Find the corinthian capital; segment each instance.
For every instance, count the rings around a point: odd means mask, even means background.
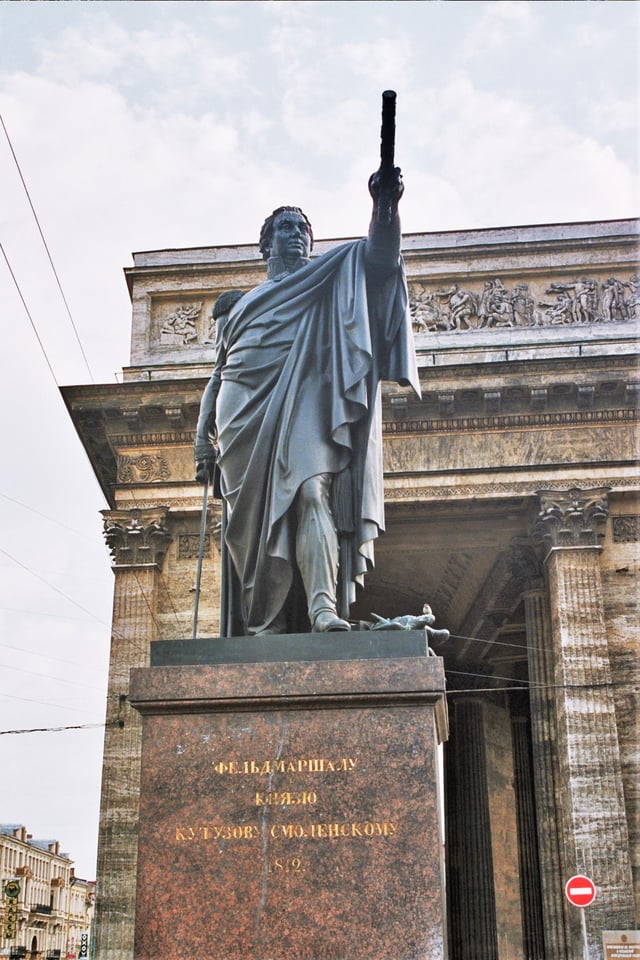
[[[540,511],[535,522],[533,532],[535,537],[546,544],[550,548],[557,547],[596,546],[602,534],[602,527],[608,517],[608,486],[584,490],[573,488],[567,491],[543,490],[538,492],[540,503]]]
[[[171,541],[171,536],[165,524],[168,509],[164,507],[124,510],[102,510],[104,521],[103,532],[115,566],[143,566],[154,565],[161,566],[167,549]]]

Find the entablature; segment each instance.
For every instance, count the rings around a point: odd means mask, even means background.
[[[537,358],[564,342],[581,351],[590,343],[633,337],[633,321],[640,319],[638,260],[638,223],[634,219],[591,223],[547,225],[407,235],[403,239],[403,254],[407,271],[410,310],[420,364],[427,366],[447,365],[463,349],[470,353],[495,352],[496,356],[513,358],[514,349]],[[247,292],[265,279],[265,268],[256,244],[135,253],[134,266],[125,271],[133,305],[130,366],[124,370],[125,379],[188,378],[193,367],[212,364],[216,330],[212,312],[218,295],[233,288]],[[313,256],[321,254],[345,240],[316,241]]]

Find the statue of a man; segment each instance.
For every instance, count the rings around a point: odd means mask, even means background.
[[[264,222],[259,245],[267,264],[267,281],[241,297],[231,297],[218,318],[215,369],[202,401],[195,443],[196,478],[207,481],[215,457],[228,516],[225,539],[231,563],[227,572],[229,623],[220,625],[222,635],[348,630],[349,605],[355,599],[355,586],[373,564],[373,541],[384,528],[381,426],[379,384],[384,379],[419,387],[400,246],[401,232],[397,206],[404,188],[398,167],[390,178],[376,173],[368,181],[374,208],[368,238],[340,245],[317,259],[310,259],[313,237],[310,221],[298,207],[280,207]]]

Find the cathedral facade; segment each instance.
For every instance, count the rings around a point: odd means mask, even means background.
[[[355,621],[419,613],[426,602],[451,636],[434,649],[445,660],[450,736],[444,747],[448,948],[450,960],[582,960],[584,928],[592,959],[603,957],[602,932],[634,929],[640,867],[637,712],[638,668],[638,403],[640,387],[636,330],[640,319],[637,221],[624,220],[407,235],[402,242],[423,397],[393,383],[382,388],[386,532],[376,545],[376,566],[351,612]],[[150,642],[191,638],[203,490],[194,480],[193,441],[200,398],[212,369],[215,337],[212,304],[227,289],[249,290],[265,278],[257,245],[140,252],[125,272],[133,306],[131,355],[120,384],[63,387],[65,401],[110,506],[102,519],[115,577],[96,901],[95,956],[100,960],[132,960],[141,722],[127,702],[129,669],[149,664]],[[216,637],[219,628],[221,504],[209,499],[197,636]],[[565,900],[564,885],[575,874],[593,878],[598,897],[583,915]],[[337,241],[320,241],[313,251],[321,254]]]

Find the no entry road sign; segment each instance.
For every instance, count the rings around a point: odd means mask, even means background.
[[[590,905],[596,897],[596,889],[594,884],[587,876],[577,875],[570,878],[565,885],[565,894],[570,903],[578,907],[585,907]]]

